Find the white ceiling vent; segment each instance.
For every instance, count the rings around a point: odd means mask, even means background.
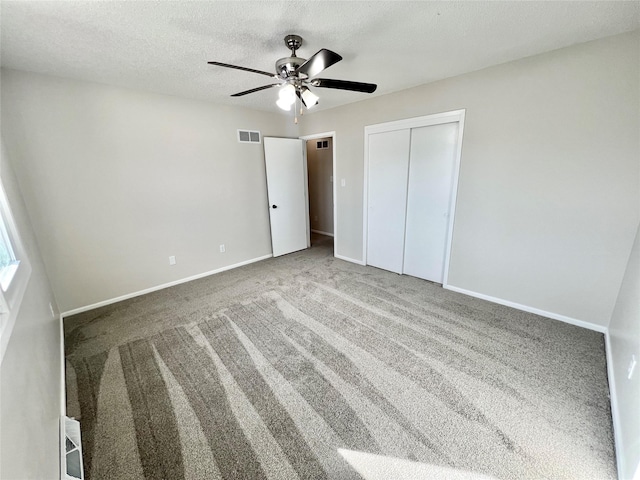
[[[238,134],[238,141],[241,143],[261,143],[261,136],[259,131],[237,130]]]

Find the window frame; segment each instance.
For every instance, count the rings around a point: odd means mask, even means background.
[[[14,219],[1,175],[0,178],[0,221],[6,233],[6,237],[13,254],[14,262],[0,270],[0,276],[3,284],[0,288],[0,364],[2,363],[20,308],[32,270],[30,262]]]

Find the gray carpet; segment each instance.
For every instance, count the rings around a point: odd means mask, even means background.
[[[547,478],[604,479],[616,476],[603,338],[601,334],[461,295],[424,281],[333,259],[331,238],[314,236],[312,249],[258,263],[70,317],[65,319],[68,413],[81,421],[86,479],[416,479]]]

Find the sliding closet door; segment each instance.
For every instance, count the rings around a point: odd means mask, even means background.
[[[457,122],[411,129],[411,143],[407,206],[403,273],[439,283],[443,282],[445,260],[451,204],[458,126]]]
[[[367,248],[367,264],[398,273],[402,273],[404,245],[408,166],[409,162],[410,130],[406,129],[368,135],[368,150],[369,154],[368,175]]]

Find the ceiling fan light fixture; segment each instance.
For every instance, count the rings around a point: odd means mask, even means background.
[[[302,89],[301,96],[304,103],[307,108],[311,108],[312,107],[318,103],[319,97],[312,92],[307,88],[306,87]]]
[[[290,111],[292,106],[292,103],[290,103],[287,101],[281,98],[276,101],[276,105],[281,109],[286,111]]]
[[[280,88],[279,97],[279,101],[287,103],[291,105],[295,102],[296,96],[296,90],[293,84],[287,84]]]

